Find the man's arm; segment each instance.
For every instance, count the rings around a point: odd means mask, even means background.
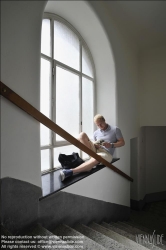
[[[118,142],[113,143],[113,147],[115,148],[124,146],[125,144],[125,142],[123,138],[121,138],[116,141]],[[107,148],[111,148],[112,146],[112,144],[108,142],[105,142],[101,144]]]

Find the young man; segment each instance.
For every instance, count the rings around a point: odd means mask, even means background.
[[[94,122],[97,126],[98,128],[94,133],[93,138],[94,136],[94,142],[91,141],[88,137],[86,133],[82,132],[79,137],[78,140],[86,146],[95,152],[107,161],[110,162],[112,161],[113,154],[116,147],[120,147],[125,145],[125,141],[124,140],[121,132],[119,128],[115,126],[111,126],[105,122],[105,120],[103,116],[99,114],[94,117]],[[65,170],[61,170],[60,173],[62,182],[63,181],[68,177],[71,176],[76,173],[84,172],[89,171],[95,166],[100,163],[97,160],[91,157],[91,158],[79,166],[73,169]]]

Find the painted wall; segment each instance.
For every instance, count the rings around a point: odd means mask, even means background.
[[[41,23],[43,11],[45,4],[43,1],[2,1],[1,6],[1,81],[21,96],[36,108],[39,109],[40,59],[40,43]],[[40,167],[40,146],[39,123],[9,102],[2,97],[1,98],[1,177],[11,177],[29,182],[40,187],[41,186]]]
[[[139,72],[140,72],[139,76],[140,108],[140,126],[166,126],[166,117],[165,113],[166,101],[165,95],[166,91],[166,45],[160,46],[149,49],[142,51],[139,57],[139,65],[140,67]]]
[[[166,126],[145,126],[141,127],[138,138],[131,140],[131,149],[132,153],[131,162],[131,168],[132,166],[131,172],[132,176],[136,181],[131,184],[131,199],[137,201],[142,201],[145,197],[154,201],[158,199],[156,193],[162,193],[166,192],[166,184],[165,180],[166,172],[166,154],[165,156],[166,148]],[[161,200],[162,196],[160,195]]]
[[[164,178],[166,174],[165,166],[166,162],[165,151],[165,128],[166,122],[165,109],[166,103],[165,99],[166,87],[166,46],[157,46],[159,47],[147,48],[146,50],[142,50],[139,54],[138,63],[139,61],[139,92],[140,126],[141,126],[137,140],[136,145],[137,149],[132,148],[132,159],[136,154],[135,160],[135,164],[132,163],[131,167],[132,169],[132,177],[137,176],[137,181],[131,184],[131,199],[139,201],[144,199],[145,195],[154,194],[154,193],[166,191],[166,186]]]

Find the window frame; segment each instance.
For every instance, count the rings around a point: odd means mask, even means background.
[[[86,43],[78,31],[67,21],[58,15],[50,13],[44,13],[42,20],[45,19],[50,19],[50,48],[51,46],[50,56],[48,56],[42,53],[40,59],[44,59],[50,62],[52,71],[51,74],[50,84],[51,98],[50,102],[51,110],[50,119],[56,122],[56,94],[55,96],[56,90],[56,67],[59,67],[70,72],[79,76],[79,134],[82,130],[82,79],[83,77],[93,82],[93,115],[95,114],[96,110],[96,77],[95,66],[93,58],[89,49]],[[54,20],[58,21],[65,25],[76,34],[79,40],[79,51],[80,55],[79,62],[79,70],[77,70],[55,59],[54,58]],[[57,142],[55,138],[56,134],[52,131],[50,131],[51,135],[51,144],[43,146],[40,146],[40,151],[42,150],[49,149],[50,159],[49,158],[50,164],[50,169],[49,169],[42,171],[42,174],[44,174],[57,169],[61,168],[61,166],[55,167],[54,166],[54,151],[53,153],[54,148],[59,147],[71,145],[73,145],[67,141],[59,141]],[[91,77],[87,75],[82,72],[82,47],[84,47],[90,59],[92,67],[93,73],[93,77]],[[80,156],[82,156],[82,153],[80,149]],[[95,128],[94,123],[93,125],[93,131]]]

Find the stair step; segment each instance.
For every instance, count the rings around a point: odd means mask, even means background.
[[[145,227],[144,225],[137,223],[139,222],[133,221],[127,220],[129,221],[125,221],[125,224],[132,226],[141,230],[147,233],[147,234],[151,234],[152,235],[154,231],[154,230],[156,231],[154,232],[161,235],[163,233],[159,232],[161,231],[155,230],[154,227],[152,228]],[[166,243],[166,236],[164,233],[163,240],[165,246]]]
[[[148,211],[152,213],[157,214],[161,216],[166,217],[166,201],[159,201],[157,202],[147,203],[143,209],[143,210],[148,212]]]
[[[161,235],[162,233],[157,230],[156,231],[153,226],[153,229],[149,228],[148,229],[148,224],[147,227],[144,227],[146,226],[138,223],[139,222],[133,221],[135,222],[131,221],[125,221],[125,223],[141,230],[146,232],[147,233],[152,235],[154,231],[155,230],[155,231],[156,233]],[[166,241],[166,235],[164,233],[163,239],[165,243]]]
[[[131,210],[131,214],[129,215],[133,215],[133,216],[138,214],[142,216],[146,216],[156,218],[158,220],[162,220],[160,221],[164,220],[162,221],[166,222],[166,220],[165,216],[161,216],[160,214],[155,214],[154,216],[154,213],[150,211],[145,211],[143,210],[139,211]]]
[[[110,250],[131,250],[131,248],[129,248],[120,243],[113,239],[101,233],[96,230],[93,229],[88,226],[86,226],[82,224],[78,224],[74,226],[74,228],[85,235],[98,243],[106,248]]]
[[[135,249],[142,250],[146,250],[148,249],[144,246],[139,245],[138,243],[133,240],[130,239],[128,233],[126,233],[127,235],[129,237],[127,237],[124,235],[123,234],[125,234],[125,232],[122,233],[121,231],[119,234],[119,230],[115,230],[117,229],[115,228],[104,222],[100,225],[96,223],[93,223],[89,226],[96,230],[105,235],[112,238],[113,239],[124,245],[127,248],[135,250]]]
[[[166,226],[165,228],[166,223],[166,219],[163,217],[158,216],[157,214],[155,215],[149,212],[143,212],[145,211],[138,212],[132,211],[130,217],[130,221],[135,223],[135,222],[153,230],[153,231],[156,230],[161,234],[166,234]]]
[[[72,236],[71,238],[71,239],[75,238],[73,236],[77,236],[79,241],[82,240],[83,242],[83,244],[80,244],[80,248],[77,249],[81,249],[81,246],[83,246],[83,249],[87,250],[85,249],[93,250],[91,249],[98,250],[106,250],[106,248],[100,245],[94,241],[90,239],[74,229],[66,225],[62,224],[60,225],[53,230],[51,231],[57,235],[62,236]],[[75,243],[68,243],[69,245],[73,245]],[[79,245],[78,243],[77,245]],[[67,241],[67,238],[66,239]]]
[[[1,235],[8,236],[12,236],[12,235],[2,224],[1,226]]]
[[[136,236],[136,235],[140,234],[145,235],[152,235],[153,233],[153,232],[147,229],[148,231],[148,232],[144,230],[144,231],[138,228],[133,224],[134,225],[130,225],[126,223],[122,222],[121,223],[120,221],[116,223],[116,225],[117,227],[122,229]],[[162,243],[163,245],[160,244],[160,245],[157,246],[160,247],[162,249],[166,249],[166,243],[162,238]]]
[[[162,221],[166,222],[166,218],[162,216],[158,215],[160,214],[155,214],[149,211],[145,211],[143,210],[139,211],[131,210],[130,216],[134,216],[132,217],[136,216],[137,217],[139,215],[146,217],[146,216],[149,217],[154,218],[152,219]]]
[[[117,227],[118,225],[123,227],[124,229],[128,230],[131,234],[135,235],[136,234],[153,234],[154,231],[139,225],[128,221],[126,222],[127,221],[123,222],[119,221],[118,223],[117,221]]]
[[[154,230],[146,227],[142,225],[137,223],[138,222],[133,222],[129,220],[127,221],[123,221],[124,224],[125,222],[125,224],[130,226],[133,227],[134,227],[149,234],[153,234]]]
[[[153,246],[150,242],[149,244],[147,240],[147,243],[143,242],[142,240],[139,242],[137,242],[136,237],[137,234],[131,234],[131,231],[126,229],[126,228],[120,225],[119,224],[119,223],[108,224],[103,222],[104,223],[100,224],[110,229],[131,240],[138,244],[139,244],[149,249],[160,250],[161,250],[160,246]]]
[[[38,224],[21,233],[21,235],[24,235],[33,236],[34,242],[36,243],[32,244],[30,243],[27,245],[40,245],[41,247],[37,249],[41,250],[45,249],[46,250],[50,250],[51,248],[53,249],[56,244],[57,247],[58,242],[62,241],[61,240],[60,238],[49,231],[45,228]],[[55,248],[59,250],[62,248]],[[36,239],[34,239],[35,237],[36,235]],[[42,241],[44,242],[41,242]]]

